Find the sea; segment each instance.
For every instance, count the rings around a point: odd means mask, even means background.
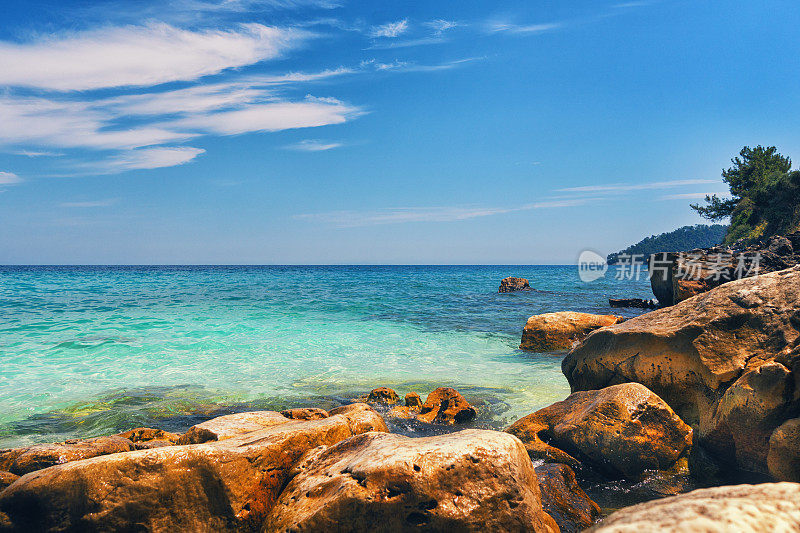
[[[523,326],[530,315],[565,310],[635,316],[644,310],[609,308],[609,297],[653,298],[646,275],[632,280],[612,266],[602,279],[582,283],[576,265],[497,266],[0,266],[0,448],[110,434],[141,426],[157,427],[179,432],[207,418],[237,411],[312,406],[330,408],[360,397],[377,386],[389,386],[402,395],[413,391],[423,396],[441,385],[457,388],[480,412],[472,426],[501,429],[520,417],[568,396],[570,388],[559,367],[565,353],[534,353],[518,350]],[[529,278],[532,291],[498,294],[499,282],[508,275]],[[427,434],[431,431],[408,423],[398,428],[404,434]]]

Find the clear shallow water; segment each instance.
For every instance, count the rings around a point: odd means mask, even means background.
[[[0,447],[110,433],[145,424],[180,430],[211,415],[249,408],[280,408],[297,405],[333,405],[385,384],[402,394],[414,390],[423,395],[441,385],[454,386],[482,408],[481,425],[499,427],[566,396],[570,390],[559,369],[563,354],[530,354],[517,349],[523,324],[533,314],[565,310],[635,315],[641,311],[610,309],[608,297],[652,297],[648,281],[616,281],[613,268],[603,280],[581,284],[574,266],[272,266],[264,267],[0,267]],[[527,277],[535,291],[498,295],[499,280],[511,275]]]

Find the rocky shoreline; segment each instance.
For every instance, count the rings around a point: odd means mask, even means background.
[[[382,386],[351,403],[328,411],[318,408],[244,412],[212,418],[180,434],[142,427],[116,435],[0,451],[0,531],[581,531],[591,527],[596,531],[798,530],[800,524],[800,266],[780,271],[721,284],[678,303],[631,319],[576,313],[553,313],[531,317],[523,333],[522,347],[542,351],[571,349],[561,365],[573,391],[566,399],[525,416],[503,431],[462,428],[476,417],[476,410],[458,391],[442,386],[424,399],[410,390],[403,399],[393,390]],[[581,485],[592,479],[637,483],[660,479],[665,498],[620,509],[599,521],[603,512]],[[388,432],[394,420],[444,428],[439,435],[412,438]],[[525,290],[527,279],[500,286]],[[765,481],[755,485],[727,485],[742,479]]]

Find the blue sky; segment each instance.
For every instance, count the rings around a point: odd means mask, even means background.
[[[192,263],[283,264],[308,263],[572,263],[583,248],[611,253],[648,235],[701,221],[687,206],[704,193],[725,193],[719,172],[743,145],[768,144],[800,159],[800,76],[798,72],[800,12],[795,1],[690,1],[358,2],[342,0],[4,1],[0,28],[0,263],[90,264]]]

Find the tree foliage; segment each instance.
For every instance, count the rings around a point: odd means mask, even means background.
[[[738,157],[732,159],[733,166],[722,171],[723,180],[728,184],[732,198],[722,199],[715,195],[706,196],[706,205],[691,204],[692,208],[705,218],[716,221],[730,217],[731,224],[724,241],[729,244],[741,239],[748,242],[774,235],[790,232],[800,228],[800,170],[791,171],[791,159],[780,154],[774,146],[766,148],[760,145],[753,148],[745,146],[740,152]]]
[[[728,229],[728,225],[703,225],[699,224],[694,226],[685,226],[670,232],[650,236],[635,244],[617,253],[608,255],[607,263],[612,264],[616,263],[620,255],[629,255],[640,254],[645,257],[651,254],[661,252],[681,251],[714,246],[722,242]]]

